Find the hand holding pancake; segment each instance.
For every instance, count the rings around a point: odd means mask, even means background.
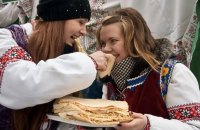
[[[137,113],[131,112],[131,114],[134,119],[135,120],[130,121],[132,122],[124,123],[120,123],[116,129],[119,130],[145,130],[145,128],[147,124],[147,117],[144,115],[140,113]]]
[[[105,55],[109,58],[108,59],[106,67],[106,70],[101,71],[100,69],[98,72],[98,74],[100,78],[102,78],[108,75],[109,77],[111,73],[111,71],[115,62],[115,58],[116,59],[112,54],[107,54]]]
[[[107,67],[108,61],[108,55],[102,52],[103,51],[98,51],[96,52],[95,52],[89,55],[92,59],[96,65],[96,69],[101,71],[105,71]]]

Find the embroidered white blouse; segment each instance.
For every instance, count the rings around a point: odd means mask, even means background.
[[[86,54],[79,52],[68,54],[62,55],[56,58],[45,61],[41,61],[37,64],[29,60],[17,59],[15,55],[25,53],[23,49],[18,47],[17,43],[14,40],[10,31],[6,29],[0,29],[0,104],[12,109],[20,109],[33,106],[44,103],[46,103],[52,100],[69,94],[86,88],[90,86],[96,77],[96,70],[93,62]],[[28,35],[32,32],[32,24],[26,24],[22,25]],[[16,50],[16,53],[11,53]]]

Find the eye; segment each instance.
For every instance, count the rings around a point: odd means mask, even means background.
[[[85,25],[87,22],[87,20],[81,19],[79,21],[80,26],[81,25]]]
[[[113,44],[114,44],[119,40],[115,39],[110,39],[110,43]]]
[[[80,20],[79,23],[80,25],[84,25],[86,23],[84,21]]]

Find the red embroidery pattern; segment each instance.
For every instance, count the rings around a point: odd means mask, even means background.
[[[170,119],[176,119],[184,121],[193,120],[200,120],[200,104],[198,103],[192,103],[194,104],[190,104],[178,106],[168,109],[169,115],[170,115]]]
[[[13,47],[7,51],[3,55],[0,59],[0,87],[2,82],[2,78],[6,65],[7,67],[7,64],[15,62],[21,59],[26,60],[32,61],[32,58],[31,57],[25,50],[18,46],[14,46],[16,47]]]
[[[150,130],[151,124],[150,126],[150,122],[147,116],[147,123],[143,130]]]

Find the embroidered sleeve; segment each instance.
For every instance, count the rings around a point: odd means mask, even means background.
[[[183,121],[189,121],[196,120],[200,121],[200,95],[198,83],[196,79],[192,73],[187,67],[180,63],[175,66],[170,83],[169,84],[168,93],[166,99],[166,104],[169,112],[170,118],[175,119],[177,119]]]
[[[36,105],[48,102],[52,100],[72,93],[86,88],[90,86],[94,80],[96,76],[96,70],[91,60],[86,54],[77,52],[78,53],[73,53],[69,55],[63,55],[58,57],[54,59],[50,59],[45,62],[41,60],[37,65],[32,62],[23,60],[19,60],[6,65],[4,68],[1,85],[0,103],[7,107],[14,109],[19,109]]]
[[[165,119],[151,115],[147,115],[149,119],[151,125],[150,130],[157,130],[158,128],[164,130],[173,130],[177,129],[184,130],[199,130],[200,122],[200,93],[198,84],[196,79],[189,69],[181,63],[177,63],[174,68],[170,82],[168,87],[168,91],[166,97],[166,104],[170,117],[170,119]]]
[[[29,55],[25,50],[18,46],[12,36],[11,32],[7,29],[0,29],[0,104],[12,109],[21,109],[27,107],[34,106],[39,104],[46,103],[52,100],[66,95],[86,88],[90,86],[96,77],[96,70],[91,60],[86,54],[78,52],[70,54],[62,55],[56,58],[45,61],[41,61],[37,64],[31,61],[31,57]]]

